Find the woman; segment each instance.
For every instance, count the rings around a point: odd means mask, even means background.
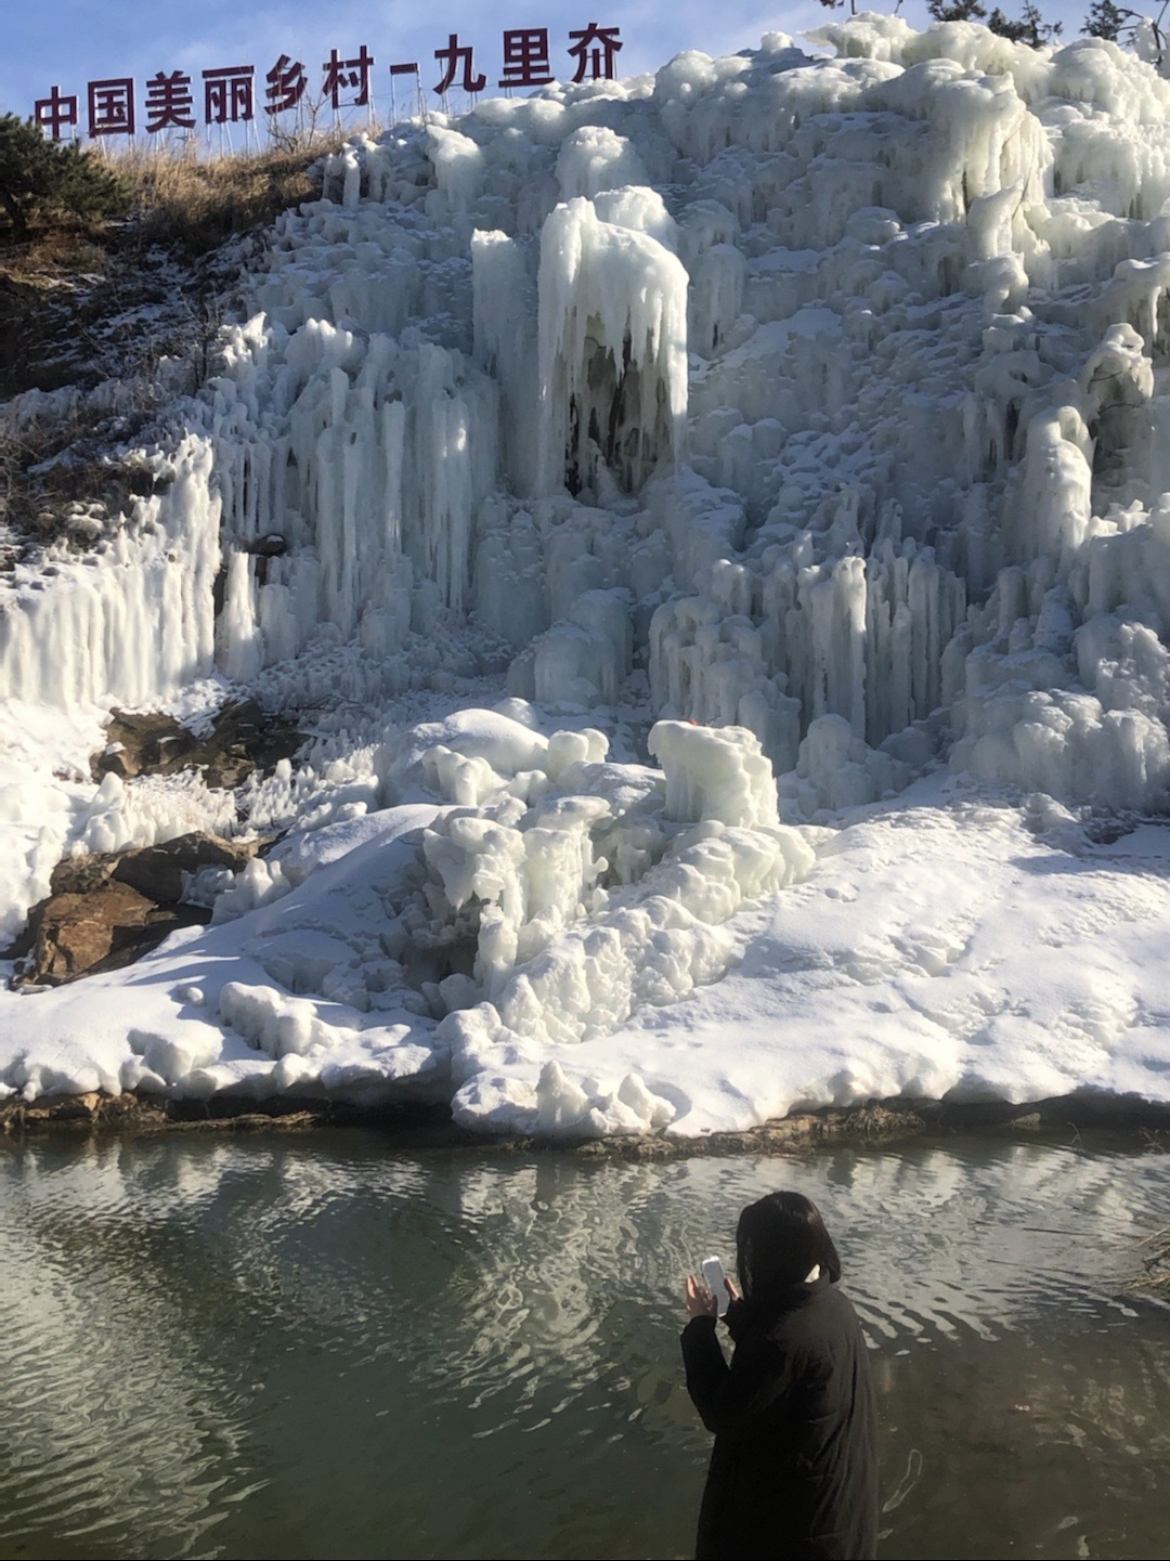
[[[814,1204],[798,1193],[775,1193],[743,1209],[737,1229],[737,1265],[744,1297],[727,1281],[730,1300],[726,1320],[735,1348],[729,1367],[716,1334],[716,1299],[691,1275],[686,1282],[688,1322],[682,1336],[687,1388],[704,1422],[716,1437],[700,1513],[696,1554],[699,1561],[721,1558],[833,1558],[837,1561],[866,1561],[876,1553],[877,1481],[875,1400],[865,1344],[854,1309],[837,1286],[841,1270],[836,1249]]]

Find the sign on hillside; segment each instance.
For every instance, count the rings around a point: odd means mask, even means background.
[[[200,97],[190,73],[161,71],[145,82],[140,96],[133,78],[110,78],[87,82],[83,123],[79,95],[62,93],[56,84],[34,106],[34,121],[54,140],[84,132],[90,137],[194,130],[200,121],[206,127],[253,123],[257,107],[256,71],[252,65],[234,65],[202,71]],[[495,84],[504,89],[539,87],[560,80],[579,82],[614,79],[616,54],[623,48],[618,27],[588,26],[568,33],[568,44],[554,57],[565,69],[556,71],[547,28],[505,29],[502,40],[503,73]],[[343,58],[335,48],[323,64],[319,94],[309,94],[310,79],[305,64],[283,53],[263,79],[263,112],[270,117],[299,109],[305,100],[329,105],[334,113],[372,106],[375,58],[363,43],[354,58]],[[487,87],[488,77],[476,68],[473,45],[460,43],[457,33],[449,33],[446,46],[433,51],[441,76],[431,89],[442,100],[453,87],[474,96]],[[419,61],[399,61],[388,64],[392,90],[395,78],[413,78],[421,95],[424,91]]]

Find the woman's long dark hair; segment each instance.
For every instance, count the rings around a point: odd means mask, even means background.
[[[778,1192],[766,1196],[742,1210],[737,1229],[737,1268],[746,1301],[764,1305],[781,1298],[802,1282],[815,1265],[819,1265],[822,1274],[835,1284],[841,1277],[840,1259],[817,1208],[808,1198],[796,1192]]]

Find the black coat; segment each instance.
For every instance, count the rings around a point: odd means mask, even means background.
[[[780,1304],[763,1313],[748,1302],[732,1302],[727,1320],[736,1348],[728,1367],[711,1316],[692,1318],[681,1335],[688,1389],[705,1425],[716,1437],[700,1513],[696,1554],[699,1561],[823,1558],[827,1561],[869,1561],[876,1553],[878,1486],[875,1400],[865,1344],[855,1312],[840,1290],[823,1276],[813,1283],[796,1286]]]

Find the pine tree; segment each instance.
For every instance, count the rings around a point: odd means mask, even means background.
[[[1083,24],[1083,30],[1087,35],[1117,42],[1128,17],[1133,17],[1134,13],[1120,8],[1111,0],[1093,0],[1089,13]]]
[[[13,238],[20,242],[28,237],[31,224],[37,217],[68,216],[91,218],[114,215],[125,209],[129,198],[122,182],[76,142],[56,143],[48,140],[31,120],[26,121],[13,114],[0,115],[0,205],[7,215]]]
[[[1045,22],[1037,6],[1030,0],[1026,0],[1020,20],[1011,20],[998,6],[992,11],[987,24],[991,31],[1012,41],[1025,43],[1034,48],[1039,48],[1053,43],[1063,30],[1061,22],[1050,24]]]
[[[986,8],[977,0],[952,0],[948,5],[947,0],[927,0],[927,11],[934,20],[941,22],[948,22],[980,20],[986,16]]]

